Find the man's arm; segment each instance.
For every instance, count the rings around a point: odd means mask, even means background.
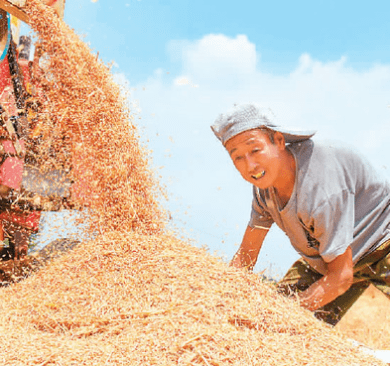
[[[353,272],[352,251],[350,247],[348,247],[345,253],[337,257],[327,265],[327,272],[321,279],[317,281],[306,290],[299,294],[301,305],[305,308],[312,311],[316,310],[329,303],[347,291],[353,283]]]
[[[234,256],[231,262],[231,265],[237,268],[246,268],[252,270],[256,262],[262,245],[265,237],[269,230],[265,229],[251,228],[249,225],[246,230],[240,247],[237,252]]]

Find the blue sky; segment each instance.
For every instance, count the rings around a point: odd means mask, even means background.
[[[342,140],[360,148],[384,175],[388,176],[390,104],[390,48],[388,44],[390,1],[374,1],[369,4],[365,1],[292,1],[148,0],[66,0],[65,20],[106,63],[114,62],[112,70],[117,81],[130,91],[129,100],[141,130],[142,138],[153,151],[153,163],[167,187],[170,197],[168,204],[175,224],[185,228],[198,245],[206,244],[210,249],[230,258],[237,249],[249,217],[251,201],[251,188],[234,169],[227,154],[213,135],[209,127],[217,116],[237,102],[257,102],[271,108],[283,125],[319,130],[315,138]],[[271,268],[271,275],[280,276],[297,257],[289,246],[288,239],[277,229],[273,229],[267,238],[260,256],[257,270]]]
[[[222,34],[233,38],[238,34],[245,34],[263,55],[261,63],[269,72],[289,72],[301,54],[307,52],[323,61],[331,61],[343,55],[347,56],[349,65],[362,69],[376,62],[385,62],[389,59],[390,51],[386,44],[389,25],[387,19],[390,5],[385,1],[375,1],[370,5],[365,1],[273,1],[213,1],[199,0],[195,2],[187,0],[118,0],[114,1],[66,0],[65,20],[78,31],[86,35],[93,49],[99,49],[104,60],[111,61],[111,54],[132,82],[141,82],[156,69],[161,68],[174,71],[179,65],[173,63],[166,51],[167,46],[171,40],[197,40],[208,34]]]

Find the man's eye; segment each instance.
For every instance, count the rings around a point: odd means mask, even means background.
[[[234,159],[234,161],[238,161],[242,160],[243,157],[241,156],[236,156]]]

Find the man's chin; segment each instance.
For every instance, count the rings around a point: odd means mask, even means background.
[[[263,190],[269,188],[270,186],[269,182],[263,178],[259,179],[249,179],[250,183],[258,188]]]

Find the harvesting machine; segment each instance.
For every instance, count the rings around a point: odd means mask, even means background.
[[[36,115],[39,108],[39,102],[36,96],[38,87],[34,83],[34,72],[39,66],[39,56],[36,51],[32,54],[31,50],[32,46],[31,37],[19,35],[21,22],[30,23],[27,14],[22,10],[26,0],[0,0],[0,184],[0,284],[7,284],[25,276],[30,269],[30,257],[28,253],[29,244],[31,235],[38,232],[41,212],[58,210],[69,196],[70,184],[63,179],[61,186],[53,187],[52,182],[61,176],[61,170],[53,171],[45,174],[41,173],[34,157],[34,140],[40,135]],[[59,17],[63,17],[65,0],[41,0],[45,5],[53,7]]]

